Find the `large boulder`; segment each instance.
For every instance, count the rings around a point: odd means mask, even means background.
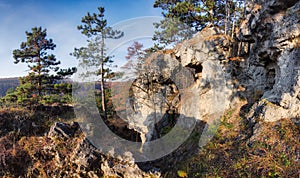
[[[130,88],[129,97],[127,101],[127,121],[130,127],[140,133],[142,142],[144,143],[160,137],[160,132],[159,128],[163,128],[160,124],[164,124],[163,127],[170,127],[174,121],[167,123],[163,121],[170,117],[174,118],[174,115],[181,117],[191,118],[204,121],[211,125],[214,119],[221,116],[223,111],[229,106],[232,91],[230,81],[230,76],[225,69],[226,61],[230,55],[231,41],[230,37],[223,35],[220,29],[213,27],[208,27],[196,34],[194,38],[177,45],[174,49],[152,54],[145,62],[142,70]]]

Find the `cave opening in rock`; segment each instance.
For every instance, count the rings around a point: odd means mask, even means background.
[[[201,64],[190,64],[186,66],[191,69],[193,74],[194,74],[194,81],[198,81],[196,80],[201,79],[202,76],[202,72],[203,68]]]
[[[268,90],[272,90],[274,85],[275,85],[275,82],[276,72],[275,68],[272,68],[268,70],[266,74],[266,85],[265,89]]]

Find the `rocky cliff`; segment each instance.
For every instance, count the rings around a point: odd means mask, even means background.
[[[249,5],[249,14],[246,19],[242,24],[238,34],[238,39],[242,42],[248,43],[249,51],[244,62],[240,66],[242,69],[238,71],[237,78],[241,84],[246,88],[247,99],[252,102],[259,102],[253,108],[253,110],[260,110],[258,114],[252,117],[259,117],[265,121],[275,121],[284,118],[299,118],[299,92],[300,88],[299,69],[300,49],[299,45],[300,25],[300,2],[296,0],[292,1],[260,1],[255,4]]]
[[[144,66],[144,71],[135,82],[133,86],[130,106],[131,110],[129,122],[135,130],[141,130],[142,135],[146,135],[143,140],[150,140],[157,136],[155,124],[167,111],[174,110],[179,114],[185,117],[190,117],[204,121],[209,125],[223,112],[235,103],[236,99],[246,99],[252,108],[248,117],[268,121],[277,121],[283,118],[291,118],[297,122],[299,117],[299,93],[300,89],[299,68],[300,49],[299,44],[300,24],[299,1],[273,1],[258,1],[254,3],[248,3],[247,10],[248,15],[238,30],[234,39],[222,34],[220,29],[213,27],[207,27],[197,34],[193,38],[178,45],[172,50],[156,53],[149,58]],[[151,91],[153,96],[147,97],[145,91]],[[164,93],[165,89],[171,93]],[[153,106],[157,107],[155,112]],[[157,100],[153,99],[156,95]]]
[[[145,135],[144,141],[150,141],[159,137],[159,132],[158,128],[162,128],[159,124],[164,124],[163,128],[172,123],[161,122],[166,118],[176,115],[180,118],[190,118],[207,122],[209,125],[218,120],[231,101],[232,90],[231,77],[226,68],[227,65],[226,60],[230,57],[231,39],[227,36],[223,35],[220,29],[213,27],[206,28],[199,33],[192,39],[177,45],[173,50],[158,52],[150,56],[146,61],[143,67],[144,71],[133,83],[131,88],[132,94],[129,99],[127,112],[129,116],[127,121],[131,127],[141,133],[142,136]]]
[[[110,130],[118,130],[118,134],[126,133],[126,138],[134,137],[137,144],[127,145],[126,149],[135,148],[136,153],[126,151],[121,155],[116,155],[118,151],[124,149],[114,136],[105,141],[118,147],[106,152],[95,145],[85,137],[81,130],[88,130],[87,135],[92,134],[95,128],[102,132],[109,131],[91,124],[81,129],[77,123],[68,124],[57,122],[49,128],[38,129],[42,121],[49,123],[49,116],[37,115],[33,117],[28,113],[1,115],[0,144],[0,176],[22,176],[35,177],[39,176],[82,177],[197,177],[296,177],[300,175],[300,146],[300,126],[299,122],[300,110],[300,2],[296,0],[255,0],[247,3],[247,16],[232,38],[223,34],[221,29],[212,26],[205,28],[191,39],[178,44],[174,49],[156,52],[145,61],[142,71],[129,87],[129,94],[126,104],[126,117],[122,118],[128,125],[110,123]],[[160,139],[167,142],[159,143]],[[9,122],[10,116],[14,122]]]

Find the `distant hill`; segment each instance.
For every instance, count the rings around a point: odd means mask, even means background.
[[[19,86],[19,78],[17,77],[13,77],[15,78],[0,78],[0,97],[1,97],[5,96],[8,89],[13,88],[17,88],[15,87]]]

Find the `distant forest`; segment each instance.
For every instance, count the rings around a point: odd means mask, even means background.
[[[2,97],[6,95],[7,90],[12,89],[10,88],[14,89],[18,86],[20,85],[19,80],[19,78],[17,77],[13,78],[0,78],[0,97]]]

